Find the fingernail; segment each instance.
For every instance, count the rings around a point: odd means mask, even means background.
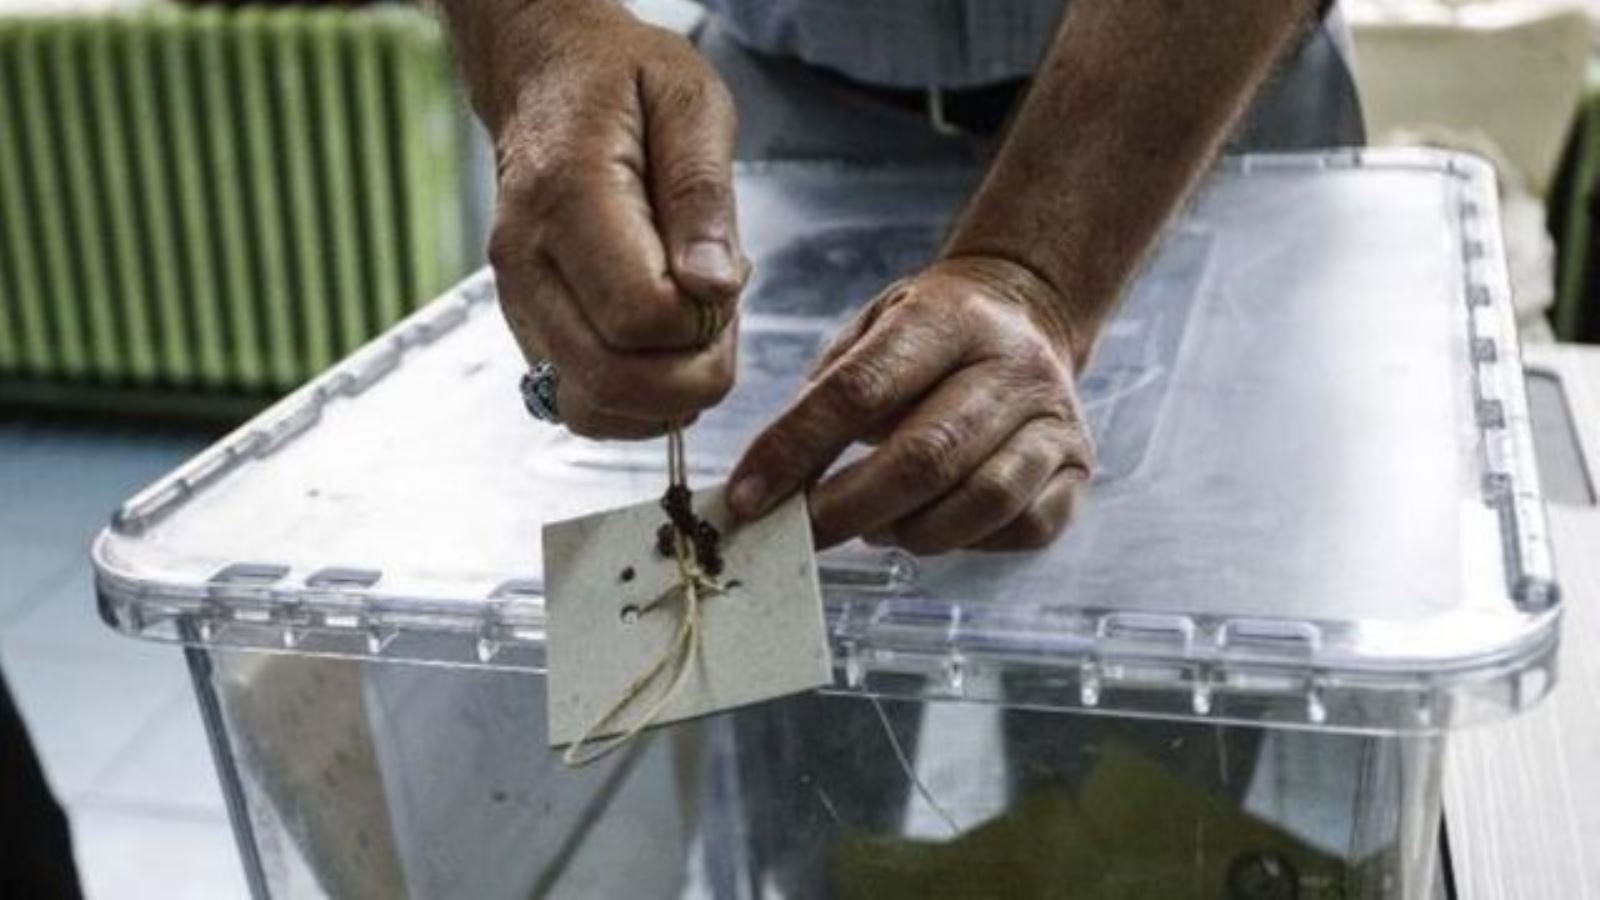
[[[728,501],[730,510],[740,519],[749,520],[759,516],[766,501],[767,485],[760,475],[748,475],[737,481],[731,489]]]
[[[739,278],[738,270],[731,253],[726,244],[720,241],[702,240],[691,244],[683,254],[682,264],[685,269],[698,276],[713,281],[727,283],[737,282]]]

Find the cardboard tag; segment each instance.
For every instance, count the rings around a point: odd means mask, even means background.
[[[657,553],[657,529],[668,520],[657,501],[546,525],[543,532],[547,622],[548,733],[551,746],[569,745],[622,698],[631,683],[654,665],[671,642],[684,612],[681,597],[645,610],[650,603],[679,583],[675,560]],[[656,722],[678,721],[830,684],[832,673],[810,524],[803,496],[796,496],[759,521],[731,528],[720,486],[696,493],[693,507],[721,531],[724,568],[719,578],[729,591],[702,600],[697,662]],[[601,738],[623,732],[671,686],[670,672],[657,679],[593,737]]]

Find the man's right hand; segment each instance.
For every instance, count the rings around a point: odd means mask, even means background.
[[[498,170],[497,210],[489,250],[505,316],[529,360],[550,358],[561,372],[557,402],[563,421],[575,432],[593,437],[639,439],[660,434],[670,421],[686,421],[721,399],[732,386],[735,369],[736,301],[750,269],[738,242],[731,171],[736,116],[730,95],[715,74],[684,38],[640,22],[613,0],[544,0],[516,3],[458,0],[445,5],[478,111],[494,138]],[[704,316],[696,304],[709,304],[726,327],[707,344]]]

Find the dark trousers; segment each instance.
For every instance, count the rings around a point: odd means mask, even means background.
[[[0,896],[46,900],[81,897],[72,852],[71,837],[67,819],[52,795],[3,677],[0,673],[0,841],[4,842],[0,855]]]

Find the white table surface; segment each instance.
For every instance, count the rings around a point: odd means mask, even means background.
[[[1600,506],[1550,502],[1550,522],[1565,610],[1558,683],[1553,693],[1532,711],[1506,722],[1453,734],[1447,749],[1444,804],[1453,878],[1458,900],[1498,900],[1502,898],[1560,898],[1564,900],[1600,899]],[[1561,379],[1591,482],[1600,472],[1600,348],[1557,345],[1525,347],[1526,368],[1554,373]]]

